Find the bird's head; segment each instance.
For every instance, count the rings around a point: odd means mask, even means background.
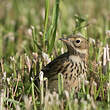
[[[78,34],[77,35],[73,35],[69,36],[66,38],[61,38],[60,40],[64,42],[66,45],[69,53],[72,54],[82,56],[88,57],[88,51],[89,45],[87,39],[82,36],[83,35]]]

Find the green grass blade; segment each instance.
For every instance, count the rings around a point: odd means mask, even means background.
[[[59,10],[59,6],[60,0],[56,0],[55,7],[53,13],[52,25],[54,26],[52,32],[53,30],[53,33],[51,37],[49,48],[48,53],[50,54],[53,48],[55,42],[56,34],[57,26],[58,20]]]
[[[45,46],[45,41],[47,29],[48,22],[49,14],[49,0],[46,0],[45,11],[45,19],[44,28],[43,41],[43,46]]]

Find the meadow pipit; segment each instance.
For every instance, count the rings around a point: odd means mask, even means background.
[[[52,90],[56,89],[57,91],[58,85],[58,73],[61,73],[63,75],[64,83],[64,88],[67,90],[71,90],[72,86],[73,88],[77,88],[78,86],[78,80],[82,74],[85,78],[87,73],[88,68],[87,64],[88,60],[88,42],[82,35],[78,34],[79,35],[71,35],[66,38],[61,38],[60,40],[64,42],[65,45],[66,43],[67,48],[67,52],[59,56],[44,67],[41,71],[45,72],[44,73],[44,76],[48,78],[49,89]]]

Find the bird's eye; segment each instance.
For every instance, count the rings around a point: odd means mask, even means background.
[[[76,43],[80,43],[80,40],[76,40]]]

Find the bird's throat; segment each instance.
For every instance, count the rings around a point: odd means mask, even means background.
[[[78,63],[82,61],[83,60],[79,57],[81,56],[70,55],[69,58],[71,60],[74,62],[77,62]]]

